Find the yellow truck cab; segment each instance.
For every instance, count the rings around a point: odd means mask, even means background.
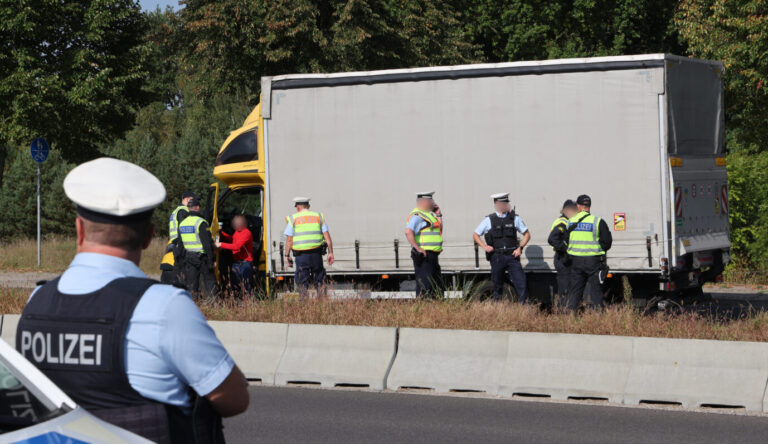
[[[246,119],[242,127],[230,133],[222,145],[217,156],[213,173],[218,182],[211,185],[208,201],[212,235],[216,238],[222,228],[226,230],[231,226],[231,218],[237,214],[244,214],[248,222],[248,227],[253,234],[254,242],[253,250],[254,262],[258,267],[257,277],[259,282],[263,282],[263,278],[266,271],[264,235],[264,193],[265,175],[264,136],[260,106],[256,106]],[[226,280],[227,273],[220,273],[228,268],[232,261],[232,256],[230,252],[223,250],[218,253],[219,257],[219,266],[217,272],[222,280]]]

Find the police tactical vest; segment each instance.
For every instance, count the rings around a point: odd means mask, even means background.
[[[515,226],[515,211],[510,211],[503,217],[498,216],[498,214],[493,213],[488,216],[490,220],[491,226],[490,230],[486,233],[485,237],[486,243],[494,248],[494,252],[505,253],[509,254],[519,246],[517,234],[517,230]]]
[[[432,212],[425,212],[415,208],[409,216],[409,218],[415,215],[423,219],[427,224],[424,228],[417,233],[414,234],[415,241],[423,250],[428,251],[441,252],[443,242],[441,225],[439,220]]]
[[[170,216],[169,223],[169,237],[171,241],[175,240],[178,236],[178,227],[180,223],[178,214],[181,210],[188,211],[187,206],[179,206],[173,210]]]
[[[190,214],[179,225],[180,238],[185,250],[192,253],[203,254],[204,250],[200,232],[202,224],[206,222],[202,217]]]
[[[569,227],[570,233],[568,245],[568,254],[574,256],[597,256],[604,255],[605,252],[600,245],[599,240],[599,229],[600,219],[589,213],[582,211],[569,220]]]
[[[145,398],[130,385],[125,366],[125,334],[134,309],[146,290],[157,282],[146,278],[122,278],[114,280],[100,290],[83,295],[69,295],[58,292],[58,278],[41,286],[28,303],[21,316],[16,333],[16,349],[39,369],[79,405],[107,421],[157,442],[184,442],[193,437],[192,420],[177,408]]]
[[[324,215],[307,210],[295,213],[291,216],[286,217],[286,222],[292,226],[294,232],[292,249],[299,251],[311,250],[319,248],[325,243],[322,230]]]

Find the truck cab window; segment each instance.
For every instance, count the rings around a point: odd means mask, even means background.
[[[216,160],[216,166],[221,165],[258,160],[258,146],[257,127],[251,130],[238,136],[228,144],[226,148],[219,154]]]

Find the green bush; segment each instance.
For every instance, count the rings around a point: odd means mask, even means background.
[[[768,152],[763,152],[752,154],[745,151],[739,151],[728,155],[729,193],[729,207],[731,230],[732,253],[735,261],[739,266],[764,271],[768,269],[768,204]]]

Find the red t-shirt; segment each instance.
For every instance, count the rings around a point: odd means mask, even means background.
[[[220,237],[222,241],[231,241],[231,243],[227,243],[221,242],[221,248],[233,251],[233,259],[236,261],[246,261],[253,262],[253,256],[252,252],[253,248],[253,238],[249,229],[245,228],[235,232],[232,236],[224,232],[220,232]]]

